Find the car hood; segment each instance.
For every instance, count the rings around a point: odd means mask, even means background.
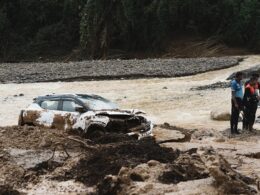
[[[115,110],[102,110],[94,111],[97,115],[101,114],[100,115],[106,114],[104,115],[115,115],[128,116],[137,115],[146,114],[146,113],[140,110],[136,109],[128,109],[122,110],[117,109]]]

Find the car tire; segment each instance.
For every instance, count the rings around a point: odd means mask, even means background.
[[[99,126],[94,125],[90,127],[87,131],[87,138],[93,140],[97,139],[103,136],[104,134],[105,136],[105,130],[104,128]]]

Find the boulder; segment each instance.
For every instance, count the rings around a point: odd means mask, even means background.
[[[212,120],[223,121],[229,121],[231,116],[230,112],[226,111],[212,111],[210,114]]]

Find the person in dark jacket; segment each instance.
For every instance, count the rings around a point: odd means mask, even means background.
[[[231,113],[230,126],[231,124],[231,134],[239,134],[238,129],[238,124],[239,114],[243,109],[243,86],[241,81],[242,81],[243,76],[242,72],[237,72],[235,78],[231,83],[232,98],[231,101],[232,106]]]
[[[260,75],[257,73],[253,73],[251,77],[251,78],[253,77],[257,78],[257,81],[255,86],[256,92],[256,94],[259,98],[259,92],[260,84],[258,80],[259,80]],[[248,119],[247,121],[244,113],[243,122],[243,130],[248,130],[249,128]],[[245,90],[246,88],[250,82],[251,79],[250,79],[246,81],[244,85]],[[253,115],[257,115],[256,114],[257,109],[256,109],[254,114],[253,112]]]
[[[258,85],[257,87],[258,78],[254,76],[252,77],[251,77],[250,81],[245,88],[245,93],[243,98],[244,112],[244,122],[245,120],[244,128],[247,130],[252,131],[255,120],[256,112],[258,105]]]

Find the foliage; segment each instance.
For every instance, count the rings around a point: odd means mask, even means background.
[[[94,0],[0,0],[0,58],[8,60],[24,58],[32,56],[51,55],[60,55],[71,52],[72,49],[80,47],[85,56],[95,58],[107,58],[111,50],[121,50],[126,52],[137,51],[143,52],[148,51],[162,51],[170,38],[181,34],[185,34],[189,36],[198,36],[209,37],[214,36],[223,41],[231,46],[236,46],[248,48],[260,51],[260,4],[259,0],[221,0],[217,1],[207,0]]]

